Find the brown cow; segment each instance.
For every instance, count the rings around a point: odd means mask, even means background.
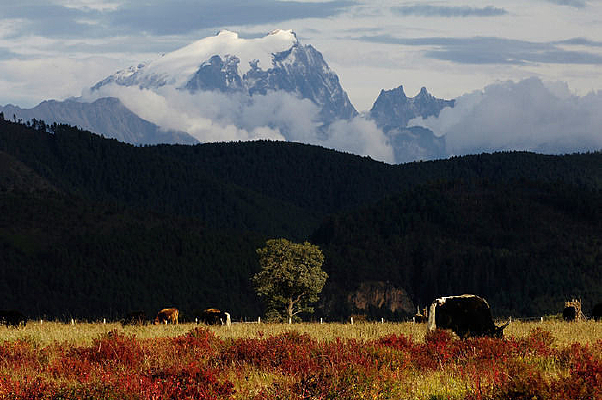
[[[179,310],[175,308],[166,308],[158,312],[157,316],[154,321],[155,325],[161,323],[169,324],[168,323],[174,324],[178,324],[178,320]]]

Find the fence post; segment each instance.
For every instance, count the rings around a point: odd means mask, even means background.
[[[353,317],[350,317],[350,322],[352,326],[353,324]]]
[[[543,315],[540,319],[540,322],[543,323],[544,321]]]
[[[256,323],[260,324],[261,322],[261,318],[259,315],[258,320],[258,322]]]
[[[320,324],[323,324],[323,319],[321,316],[320,320]]]
[[[106,324],[106,318],[103,318],[103,324]]]
[[[381,324],[384,324],[384,317],[382,317],[381,320]]]
[[[73,318],[71,318],[71,325],[75,325],[75,322]]]

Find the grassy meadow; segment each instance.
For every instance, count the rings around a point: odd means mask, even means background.
[[[587,321],[568,323],[560,321],[528,322],[513,322],[506,328],[504,339],[480,338],[461,340],[444,331],[426,335],[426,324],[401,323],[309,324],[234,324],[230,327],[187,324],[126,326],[116,323],[77,323],[73,325],[54,322],[29,321],[26,327],[14,328],[0,327],[0,399],[364,399],[602,399],[602,322]]]

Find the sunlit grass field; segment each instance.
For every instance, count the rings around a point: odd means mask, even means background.
[[[120,399],[417,399],[424,400],[581,399],[585,400],[602,399],[602,322],[586,321],[569,323],[560,321],[528,322],[513,322],[506,328],[504,339],[480,338],[461,340],[445,331],[427,335],[426,324],[402,323],[327,323],[273,324],[235,323],[230,326],[209,326],[192,324],[123,326],[118,323],[74,323],[29,321],[26,327],[14,328],[0,327],[0,399],[22,400],[45,399]]]
[[[224,339],[249,338],[256,338],[279,335],[291,331],[308,335],[319,341],[331,341],[337,338],[344,339],[373,340],[392,334],[408,336],[419,342],[423,342],[426,334],[426,324],[416,324],[411,322],[393,323],[323,323],[274,324],[268,323],[235,323],[230,326],[208,326],[191,323],[175,325],[127,325],[123,326],[119,323],[104,323],[100,322],[75,324],[44,321],[31,321],[24,327],[16,328],[0,326],[0,341],[13,341],[19,339],[32,341],[40,345],[46,345],[56,342],[66,342],[76,345],[87,345],[101,335],[111,331],[117,331],[143,339],[180,336],[197,327],[201,326],[215,333],[217,337]],[[589,321],[569,322],[555,321],[529,322],[513,321],[504,331],[505,337],[522,338],[527,337],[533,328],[540,328],[551,333],[554,339],[554,346],[561,347],[574,343],[591,344],[602,338],[602,322]]]

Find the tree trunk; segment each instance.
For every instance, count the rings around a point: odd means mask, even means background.
[[[292,318],[293,314],[293,305],[294,303],[292,298],[289,298],[289,301],[287,309],[287,315],[289,320]]]

